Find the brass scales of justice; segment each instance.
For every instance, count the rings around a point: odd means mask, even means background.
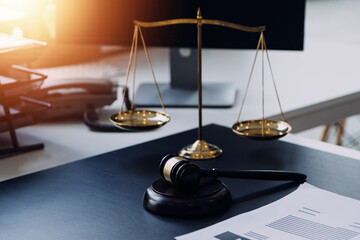
[[[216,158],[221,155],[222,151],[219,147],[206,142],[203,138],[202,119],[202,26],[203,24],[220,26],[242,31],[256,33],[260,33],[260,35],[250,75],[244,95],[237,120],[232,127],[233,132],[241,136],[258,140],[267,140],[276,139],[284,136],[291,131],[291,127],[285,120],[276,86],[264,37],[265,26],[255,27],[249,27],[219,20],[213,20],[203,19],[199,8],[197,14],[197,19],[175,19],[152,22],[148,22],[134,21],[134,31],[127,71],[125,85],[127,87],[132,64],[133,64],[133,77],[132,100],[131,108],[125,112],[123,108],[125,100],[125,94],[124,94],[119,112],[111,116],[110,120],[118,127],[124,130],[131,131],[142,131],[161,127],[170,121],[170,117],[166,112],[165,108],[150,59],[142,32],[140,27],[159,27],[180,24],[197,24],[198,74],[198,120],[199,124],[198,131],[198,139],[192,144],[184,147],[180,150],[179,155],[188,159],[209,159]],[[134,92],[136,69],[137,48],[139,36],[140,35],[146,57],[153,76],[154,82],[161,104],[163,111],[141,110],[134,109]],[[262,55],[262,119],[256,120],[240,121],[240,118],[254,69],[260,47]],[[282,117],[282,121],[269,120],[264,118],[264,57],[265,53],[268,62],[277,99]]]

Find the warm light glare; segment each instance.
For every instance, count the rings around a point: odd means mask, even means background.
[[[9,34],[11,34],[17,37],[24,37],[47,41],[55,37],[55,0],[0,0],[0,21],[2,21],[2,27],[0,31]]]
[[[23,36],[23,30],[21,28],[17,27],[16,27],[12,30],[11,35],[18,38],[22,38]]]
[[[16,10],[20,11],[25,12],[26,8],[27,2],[32,2],[28,0],[1,0],[0,3],[0,5]]]
[[[12,20],[19,19],[24,17],[24,14],[22,12],[7,8],[1,7],[0,5],[0,21],[7,21]]]
[[[17,11],[23,14],[30,15],[41,10],[42,13],[46,6],[53,5],[54,0],[0,0],[0,7],[4,8],[8,8],[8,9]]]

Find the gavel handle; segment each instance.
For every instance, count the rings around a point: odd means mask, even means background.
[[[210,170],[202,170],[201,175],[204,176],[209,176],[217,178],[219,177],[232,178],[250,179],[267,180],[291,181],[301,182],[305,182],[307,176],[304,174],[296,172],[283,171],[269,170],[249,170],[227,171],[222,171],[214,168]]]

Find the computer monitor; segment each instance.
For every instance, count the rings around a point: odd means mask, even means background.
[[[131,45],[134,28],[133,20],[146,21],[148,22],[180,18],[196,18],[197,9],[200,8],[204,19],[216,19],[248,26],[266,26],[265,36],[267,40],[268,49],[295,50],[303,50],[304,28],[305,0],[296,0],[292,1],[284,0],[271,1],[267,0],[187,0],[101,0],[57,0],[57,40],[64,42],[95,44],[126,45]],[[170,47],[171,84],[160,84],[160,89],[166,106],[197,106],[197,54],[196,47],[197,40],[196,25],[187,25],[189,24],[154,28],[142,28],[148,46]],[[203,48],[255,49],[260,35],[216,26],[203,26]],[[211,107],[230,107],[235,101],[236,90],[231,84],[221,83],[213,85],[207,84],[204,78],[203,93],[203,105]],[[139,86],[136,96],[136,105],[148,105],[155,106],[160,104],[152,83]],[[180,47],[189,49],[190,54],[182,55],[179,51]],[[215,99],[216,95],[226,99]],[[154,96],[150,96],[153,91]]]

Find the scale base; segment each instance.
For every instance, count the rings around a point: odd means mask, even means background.
[[[143,198],[143,205],[146,210],[156,214],[175,217],[199,217],[206,216],[227,210],[232,205],[232,200],[230,192],[224,184],[218,180],[210,179],[203,180],[195,190],[188,192],[182,191],[176,188],[175,186],[163,179],[159,179],[152,184],[146,191]]]
[[[202,98],[203,107],[220,108],[227,108],[232,107],[235,103],[236,98],[237,90],[234,84],[230,83],[206,83],[208,84],[203,84],[202,91],[203,100]],[[173,88],[168,84],[158,84],[161,95],[165,106],[168,107],[198,107],[198,89]],[[136,107],[162,107],[154,83],[146,83],[140,85],[136,91],[134,103]]]
[[[203,140],[198,140],[193,143],[193,144],[186,146],[180,150],[179,155],[180,156],[189,159],[198,160],[211,159],[219,157],[222,153],[222,149],[212,144],[210,144]]]

